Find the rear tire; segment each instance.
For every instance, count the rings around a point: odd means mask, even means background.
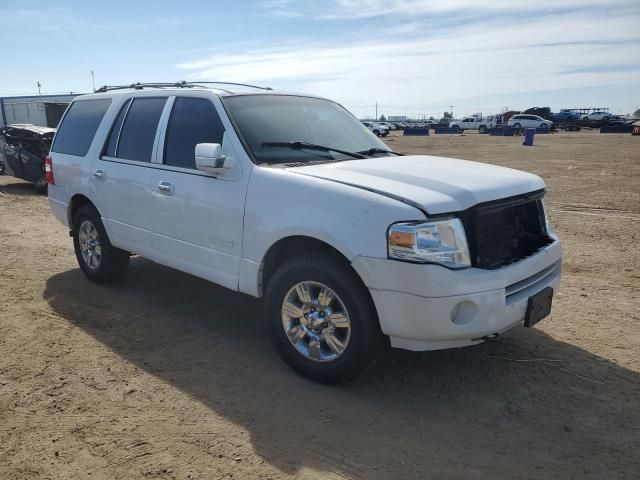
[[[479,128],[479,133],[481,134],[485,134],[487,131],[487,127],[485,125],[481,125]]]
[[[75,253],[80,267],[89,280],[98,283],[110,283],[121,279],[127,270],[129,262],[129,254],[111,245],[99,214],[95,208],[89,205],[85,205],[79,209],[73,220],[73,241]]]
[[[377,316],[369,292],[346,262],[335,255],[321,252],[292,258],[278,268],[268,284],[265,296],[265,311],[269,324],[272,341],[281,358],[295,371],[303,376],[319,382],[334,384],[352,380],[373,360],[383,344]]]

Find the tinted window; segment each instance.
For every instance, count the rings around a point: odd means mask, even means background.
[[[97,100],[82,100],[73,102],[65,116],[58,130],[52,150],[55,152],[80,156],[85,156],[93,140],[95,134],[111,102],[111,99],[99,99]]]
[[[129,105],[132,99],[128,99],[122,107],[112,127],[107,144],[103,153],[107,156],[114,157],[116,156],[117,141],[122,129],[122,124]]]
[[[151,161],[151,156],[157,128],[160,117],[167,98],[135,98],[124,121],[118,144],[116,155],[119,158],[138,161],[147,162]]]
[[[195,168],[195,146],[199,143],[222,143],[224,128],[220,119],[212,103],[206,99],[196,98],[176,98],[166,134],[164,157],[164,163],[168,165],[185,168]]]

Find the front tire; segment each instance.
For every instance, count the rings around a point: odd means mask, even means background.
[[[372,361],[382,344],[382,334],[379,328],[377,316],[367,289],[345,261],[330,253],[317,253],[291,258],[281,265],[268,283],[265,298],[265,308],[273,343],[280,356],[294,371],[310,379],[325,383],[341,383],[354,379]]]
[[[73,221],[73,240],[75,253],[80,267],[89,280],[98,283],[110,283],[121,279],[126,272],[129,262],[129,255],[125,252],[112,246],[102,223],[99,213],[91,206],[86,205],[80,208]]]

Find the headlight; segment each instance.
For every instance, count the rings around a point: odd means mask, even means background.
[[[427,222],[410,222],[393,224],[388,230],[388,258],[421,263],[435,263],[450,268],[465,268],[471,266],[469,250],[463,225],[459,218],[453,218]]]

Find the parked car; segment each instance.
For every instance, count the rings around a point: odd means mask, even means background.
[[[614,117],[610,112],[606,111],[595,111],[581,117],[583,120],[596,121],[605,121],[610,119]]]
[[[485,133],[492,127],[499,123],[500,115],[492,115],[484,117],[480,115],[480,116],[465,117],[461,120],[452,121],[449,125],[450,128],[458,128],[460,132],[467,130],[473,130],[477,129],[480,133]]]
[[[388,127],[384,125],[374,122],[363,121],[362,124],[365,126],[377,136],[379,137],[381,136],[383,137],[388,135],[389,131]]]
[[[566,121],[572,121],[579,120],[580,118],[579,114],[573,111],[567,110],[562,110],[561,112],[552,114],[550,119],[555,122]]]
[[[536,115],[520,114],[516,114],[511,117],[508,121],[508,125],[517,128],[540,128],[550,130],[553,125],[553,121],[546,120],[541,117]]]
[[[482,163],[433,156],[396,154],[369,132],[343,106],[326,99],[225,86],[224,91],[185,84],[183,88],[138,85],[136,89],[123,88],[77,97],[64,115],[46,163],[50,206],[55,217],[69,228],[79,266],[89,280],[100,283],[116,281],[125,274],[132,253],[255,297],[262,297],[272,340],[281,357],[296,371],[315,380],[334,383],[351,379],[370,363],[387,339],[393,347],[419,351],[476,345],[518,325],[532,326],[549,314],[552,298],[560,283],[562,249],[559,241],[544,212],[545,183],[536,175]]]
[[[48,154],[55,131],[53,128],[36,126],[31,124],[11,124],[0,128],[0,173],[6,174],[32,182],[39,193],[47,193],[47,184],[45,176],[45,159]]]

